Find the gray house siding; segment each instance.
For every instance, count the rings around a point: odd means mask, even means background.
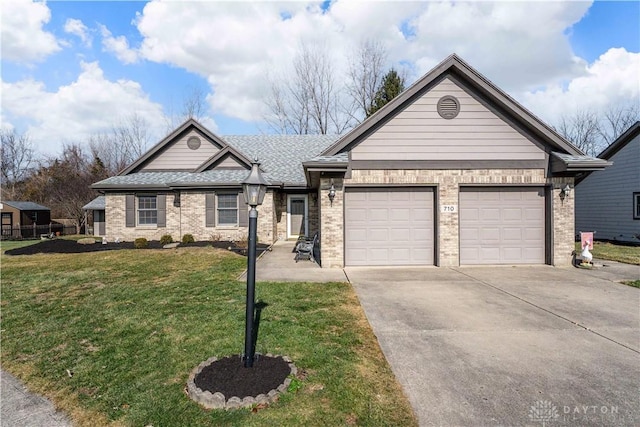
[[[352,150],[351,159],[355,161],[398,160],[490,160],[545,160],[545,152],[521,134],[450,79],[445,79],[415,101]],[[460,102],[460,111],[457,117],[450,119],[443,119],[437,111],[438,99],[448,95],[453,96]]]
[[[630,241],[640,242],[640,238],[634,236],[640,235],[640,219],[633,220],[633,192],[640,192],[640,135],[636,135],[634,139],[612,156],[609,160],[613,161],[613,165],[605,170],[592,173],[576,186],[575,190],[576,206],[575,210],[576,224],[576,232],[585,231],[596,231],[595,238],[600,239]]]
[[[195,130],[192,130],[172,144],[163,152],[151,161],[141,170],[145,171],[162,170],[193,170],[203,163],[203,161],[220,151],[220,147],[218,147],[211,142],[206,137]],[[196,137],[200,139],[200,146],[196,149],[192,149],[186,144],[190,137]]]

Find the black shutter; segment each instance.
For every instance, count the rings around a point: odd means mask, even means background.
[[[166,227],[166,194],[158,194],[156,202],[157,210],[157,227]]]
[[[205,193],[205,207],[206,227],[215,227],[215,193]]]
[[[242,190],[238,195],[238,204],[237,202],[238,210],[238,215],[239,227],[248,227],[248,206],[245,202]]]
[[[135,227],[135,196],[131,194],[130,195],[126,195],[125,218],[126,223],[126,227]]]

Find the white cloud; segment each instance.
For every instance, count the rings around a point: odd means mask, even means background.
[[[130,47],[127,39],[123,36],[114,37],[105,25],[99,25],[102,37],[103,37],[102,42],[103,50],[113,54],[121,61],[125,64],[131,64],[137,62],[139,58],[138,52]]]
[[[50,21],[51,13],[45,3],[35,3],[24,0],[10,0],[0,2],[1,20],[1,36],[2,58],[8,60],[20,63],[29,63],[43,60],[48,56],[60,50],[61,46],[52,33],[43,30],[43,26]]]
[[[65,22],[64,28],[64,32],[75,35],[80,38],[83,43],[86,47],[90,47],[92,43],[92,38],[89,33],[88,29],[81,20],[70,18]]]
[[[82,62],[82,71],[77,80],[66,86],[59,87],[56,92],[48,92],[42,82],[31,80],[25,80],[14,83],[2,82],[3,104],[3,113],[11,119],[13,124],[25,123],[29,125],[27,131],[41,153],[57,154],[65,141],[85,143],[93,133],[109,131],[115,123],[136,113],[147,122],[151,130],[151,144],[160,139],[165,130],[166,122],[160,105],[151,101],[138,83],[130,80],[108,81],[104,76],[102,70],[97,62],[87,63]]]
[[[522,102],[543,119],[552,124],[558,124],[558,120],[563,114],[570,115],[583,110],[597,112],[615,105],[626,105],[632,102],[640,103],[640,53],[627,52],[624,48],[611,48],[590,65],[585,66],[583,75],[573,79],[566,85],[556,83],[539,90],[527,92],[521,95]]]
[[[361,2],[339,1],[333,3],[328,11],[323,11],[314,3],[237,2],[153,2],[147,4],[137,19],[137,27],[144,38],[138,52],[148,60],[177,66],[206,77],[214,91],[210,101],[215,112],[250,121],[260,121],[264,109],[265,75],[282,69],[290,64],[300,42],[313,43],[320,42],[330,50],[337,70],[346,70],[349,54],[360,41],[366,38],[374,38],[383,42],[388,49],[390,65],[413,64],[411,80],[418,78],[451,53],[457,53],[498,85],[510,93],[519,93],[559,81],[569,81],[585,74],[586,63],[574,55],[565,32],[587,12],[591,2]]]

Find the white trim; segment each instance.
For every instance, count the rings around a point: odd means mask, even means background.
[[[304,218],[304,223],[305,235],[308,235],[308,215],[308,194],[288,194],[287,197],[287,238],[298,238],[300,234],[293,234],[291,231],[291,200],[304,200],[304,207],[305,211]]]

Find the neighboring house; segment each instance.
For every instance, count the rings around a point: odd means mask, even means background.
[[[247,236],[247,209],[240,192],[254,156],[259,159],[266,179],[271,183],[263,205],[258,208],[258,239],[267,243],[319,232],[322,267],[389,265],[539,264],[570,265],[574,236],[574,197],[560,197],[561,189],[573,185],[575,174],[604,168],[608,162],[585,155],[456,56],[452,55],[372,116],[344,136],[296,135],[217,136],[192,119],[187,121],[120,174],[92,185],[105,195],[106,238],[111,239],[158,238],[167,233],[178,239],[188,232],[198,239],[239,239]],[[333,187],[336,197],[328,198]]]
[[[42,227],[46,226],[49,227],[51,223],[51,216],[49,208],[33,202],[23,201],[4,201],[0,203],[1,231],[2,238],[36,237],[42,231]]]
[[[640,122],[637,122],[596,157],[614,163],[604,171],[594,172],[578,179],[575,189],[576,207],[576,232],[595,232],[594,238],[602,240],[615,240],[629,242],[640,243]]]

